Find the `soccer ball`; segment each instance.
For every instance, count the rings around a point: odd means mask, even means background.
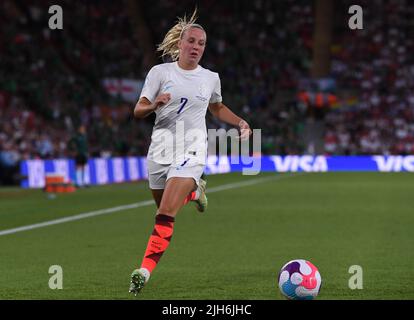
[[[319,293],[322,281],[321,276],[318,270],[311,262],[302,259],[298,259],[287,262],[281,269],[278,278],[278,283],[281,293],[287,298],[293,300],[313,300]]]

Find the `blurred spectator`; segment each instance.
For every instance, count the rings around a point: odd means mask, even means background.
[[[76,171],[75,183],[76,187],[83,187],[87,185],[86,176],[86,166],[88,162],[88,145],[86,133],[86,129],[84,125],[80,125],[78,129],[76,134],[72,136],[68,143],[69,147],[69,151],[71,152],[74,159],[75,159]]]
[[[19,153],[14,149],[10,143],[5,143],[0,146],[0,182],[7,184],[17,184],[17,177],[19,166],[19,159],[20,161]]]

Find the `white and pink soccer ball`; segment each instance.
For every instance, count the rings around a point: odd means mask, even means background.
[[[293,300],[312,300],[318,295],[320,290],[322,281],[321,276],[317,268],[309,261],[301,259],[297,259],[288,262],[281,268],[278,279],[279,288],[282,294],[287,298]]]

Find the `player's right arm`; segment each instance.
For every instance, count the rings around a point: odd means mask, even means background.
[[[152,103],[145,97],[141,97],[137,103],[134,110],[134,117],[140,119],[147,117],[150,114],[160,107],[166,104],[170,101],[171,97],[172,96],[168,93],[164,93],[159,95],[155,98],[154,103]]]
[[[160,107],[166,104],[170,101],[171,97],[170,93],[161,93],[161,84],[163,83],[164,73],[163,71],[164,65],[157,65],[152,68],[147,75],[146,79],[141,92],[140,97],[134,109],[134,117],[140,119],[144,118],[156,110]]]

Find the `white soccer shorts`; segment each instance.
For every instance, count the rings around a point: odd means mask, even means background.
[[[199,185],[199,180],[204,171],[205,166],[200,164],[187,166],[187,163],[183,162],[180,166],[174,166],[167,164],[160,164],[151,160],[147,160],[147,165],[149,184],[150,189],[165,189],[165,185],[167,180],[173,177],[178,177],[193,178],[197,186]]]

